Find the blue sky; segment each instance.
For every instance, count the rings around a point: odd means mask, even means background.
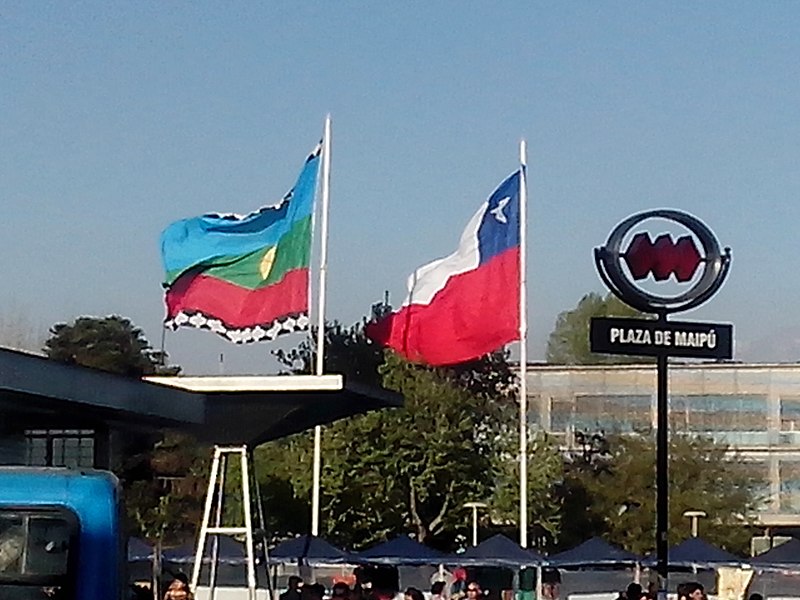
[[[379,2],[159,3],[6,1],[0,7],[0,243],[3,253],[0,313],[42,328],[81,315],[122,314],[134,320],[158,346],[163,315],[158,235],[170,221],[211,211],[244,213],[278,200],[294,182],[305,156],[320,137],[325,113],[333,115],[333,135],[328,316],[351,324],[388,290],[396,304],[403,298],[406,276],[418,266],[454,250],[463,226],[485,198],[515,166],[521,137],[529,144],[529,271],[530,357],[540,358],[558,312],[572,307],[587,291],[603,291],[590,255],[619,220],[639,210],[664,207],[685,209],[703,219],[733,251],[732,275],[715,300],[685,317],[734,322],[739,360],[796,360],[800,354],[800,329],[797,236],[800,182],[800,36],[800,6],[794,3],[500,2]],[[276,345],[237,348],[208,333],[184,330],[166,335],[167,351],[190,373],[217,373],[223,352],[226,372],[270,372],[276,367],[268,354]]]

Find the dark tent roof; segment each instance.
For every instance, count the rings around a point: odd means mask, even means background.
[[[465,552],[458,557],[459,564],[467,566],[500,566],[518,568],[522,566],[534,565],[543,563],[544,559],[534,551],[524,549],[518,544],[502,534],[498,534],[483,541],[477,546],[468,548]]]
[[[753,558],[750,562],[756,567],[800,567],[800,540],[793,538],[791,540],[774,547],[768,551]]]
[[[712,568],[719,565],[739,565],[745,563],[746,561],[699,538],[690,538],[669,549],[668,562],[670,566],[681,567],[701,567]],[[652,555],[643,563],[651,567],[656,564],[656,557]]]
[[[554,566],[561,567],[595,566],[608,565],[632,565],[641,561],[642,557],[638,556],[623,549],[613,545],[598,537],[594,537],[582,543],[575,547],[548,557],[548,563]]]
[[[232,538],[224,535],[217,536],[219,543],[218,557],[220,564],[237,565],[241,565],[246,563],[245,545]],[[164,550],[163,555],[164,562],[182,564],[194,562],[197,546],[193,543],[188,543],[178,547]],[[213,547],[213,536],[209,536],[207,540],[204,558],[204,562],[210,561]]]
[[[358,558],[374,563],[400,565],[420,565],[441,564],[449,561],[447,555],[424,545],[406,536],[399,536],[391,540],[377,545],[359,554]]]
[[[337,564],[347,562],[350,557],[348,553],[338,548],[321,538],[310,535],[306,535],[286,540],[280,543],[271,550],[268,555],[270,562],[303,562],[309,564]]]
[[[154,555],[154,550],[152,546],[144,540],[137,538],[129,538],[127,546],[127,558],[128,562],[151,561]]]

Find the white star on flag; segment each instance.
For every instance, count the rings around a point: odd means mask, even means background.
[[[507,205],[510,201],[510,197],[507,196],[498,201],[498,205],[493,209],[490,212],[495,218],[498,222],[505,224],[507,223],[507,218],[503,211]]]

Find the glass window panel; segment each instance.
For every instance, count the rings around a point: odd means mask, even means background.
[[[651,399],[650,395],[580,395],[575,398],[575,408],[574,427],[579,430],[614,432],[614,433],[639,432],[650,431],[652,424]]]
[[[717,395],[699,395],[697,396],[672,396],[670,422],[679,431],[704,433],[719,432],[766,432],[768,427],[768,405],[766,395],[737,395],[733,396]]]

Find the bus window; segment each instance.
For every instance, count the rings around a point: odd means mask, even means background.
[[[0,598],[11,600],[43,599],[47,598],[71,600],[74,577],[70,568],[70,560],[77,538],[77,522],[74,516],[66,511],[58,509],[0,509]]]

